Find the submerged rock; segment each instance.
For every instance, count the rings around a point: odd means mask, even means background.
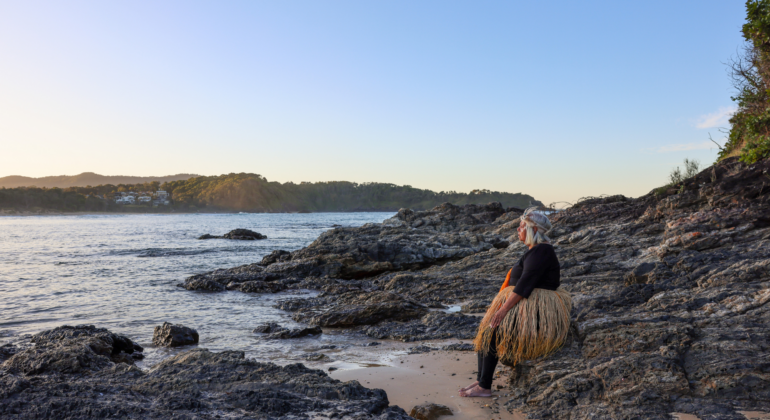
[[[162,326],[156,326],[153,335],[153,345],[161,347],[175,347],[179,346],[197,344],[199,340],[199,336],[197,331],[191,328],[178,324],[176,325],[164,322]]]
[[[94,334],[54,335],[37,342],[36,347],[65,346],[67,350],[30,352],[23,356],[25,363],[19,364],[23,351],[0,365],[0,418],[48,419],[133,418],[149,419],[190,418],[266,419],[289,418],[304,419],[319,418],[343,418],[405,420],[410,419],[402,409],[389,405],[385,391],[365,388],[355,381],[343,382],[333,379],[321,370],[309,369],[299,363],[282,366],[245,359],[242,351],[229,351],[217,353],[197,348],[178,354],[159,363],[146,372],[127,364],[110,362],[107,356],[112,350],[105,335]],[[105,355],[97,354],[90,346],[99,344],[97,350]],[[80,370],[71,368],[80,363]]]

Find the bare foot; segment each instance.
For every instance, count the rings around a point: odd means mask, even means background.
[[[491,397],[492,393],[491,389],[484,389],[477,385],[471,389],[466,391],[461,391],[460,394],[463,397]]]
[[[459,392],[463,392],[468,391],[474,387],[479,384],[479,381],[475,381],[475,382],[468,386],[460,389]]]

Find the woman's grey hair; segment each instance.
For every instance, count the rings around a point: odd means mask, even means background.
[[[526,224],[526,237],[524,243],[528,246],[534,246],[541,243],[550,242],[550,240],[546,234],[552,227],[551,223],[547,216],[541,212],[536,211],[536,207],[530,207],[525,210],[520,219]],[[537,232],[534,231],[533,227],[537,227]]]

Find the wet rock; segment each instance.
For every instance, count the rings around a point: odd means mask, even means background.
[[[287,289],[300,282],[300,279],[292,277],[282,277],[275,273],[268,272],[260,264],[250,264],[228,269],[220,269],[207,273],[190,276],[178,286],[191,290],[215,291],[234,290],[250,293],[274,293]]]
[[[70,373],[93,372],[118,363],[133,365],[132,353],[143,351],[142,347],[135,343],[127,337],[115,334],[103,328],[97,328],[92,325],[80,325],[76,326],[64,326],[42,332],[33,336],[31,341],[35,346],[16,353],[3,363],[3,367],[29,375],[38,375],[46,373]]]
[[[304,359],[308,361],[328,361],[332,360],[326,355],[321,353],[309,353],[304,356]]]
[[[263,266],[267,266],[274,263],[279,262],[285,262],[291,260],[291,253],[287,251],[283,250],[273,250],[269,255],[265,256],[259,264]]]
[[[220,292],[226,290],[226,286],[218,282],[210,279],[200,278],[190,278],[186,279],[184,283],[178,284],[178,287],[182,287],[188,290],[195,290],[216,292]]]
[[[267,323],[269,324],[264,324],[259,326],[255,328],[252,332],[257,333],[270,333],[275,332],[281,330],[285,330],[287,329],[283,327],[276,323]]]
[[[197,344],[199,340],[199,336],[197,331],[191,328],[178,324],[176,325],[164,322],[162,326],[156,326],[154,330],[153,339],[153,345],[160,347],[175,347],[179,346]]]
[[[2,362],[14,355],[16,353],[17,349],[16,347],[10,344],[6,344],[1,346],[0,347],[0,362]]]
[[[465,313],[485,313],[487,309],[491,303],[491,299],[481,299],[477,300],[474,300],[468,303],[461,306],[460,312]]]
[[[297,329],[285,329],[273,331],[266,338],[273,339],[291,339],[304,337],[312,335],[318,335],[322,334],[322,329],[316,326],[316,327],[305,328]]]
[[[413,407],[410,412],[410,416],[416,419],[421,420],[437,420],[440,416],[449,415],[454,415],[450,408],[444,405],[431,403],[425,403],[420,405]]]
[[[266,239],[267,237],[257,232],[252,231],[247,229],[235,229],[221,236],[217,236],[209,234],[205,234],[197,238],[201,240],[210,239],[220,239],[243,240],[257,240]]]
[[[474,347],[472,344],[466,343],[452,343],[454,344],[447,345],[442,347],[442,350],[449,351],[474,351]]]
[[[128,364],[110,362],[107,356],[95,353],[90,346],[99,341],[99,350],[109,354],[111,348],[103,335],[94,334],[74,335],[69,334],[42,339],[34,347],[61,347],[59,355],[69,352],[70,363],[51,363],[51,353],[37,352],[27,354],[24,365],[37,368],[22,370],[18,364],[8,365],[25,351],[18,353],[0,366],[0,418],[49,419],[131,418],[154,419],[231,418],[236,419],[265,418],[293,418],[300,419],[340,417],[344,418],[405,420],[409,418],[403,410],[389,405],[385,391],[365,388],[355,381],[343,382],[330,378],[325,372],[307,368],[299,363],[282,366],[245,359],[243,352],[235,351],[213,353],[205,349],[195,348],[164,360],[146,372]],[[73,371],[74,361],[81,364],[79,369]]]
[[[277,282],[253,281],[248,281],[241,283],[232,283],[227,286],[228,290],[237,290],[248,293],[276,293],[284,290],[287,288],[284,284]]]
[[[417,346],[415,347],[411,347],[407,350],[407,354],[415,354],[428,353],[436,350],[432,348],[427,346]]]
[[[257,240],[266,239],[267,237],[257,232],[252,231],[247,229],[235,229],[222,236],[226,239],[241,240]]]

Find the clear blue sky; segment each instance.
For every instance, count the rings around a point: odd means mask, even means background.
[[[723,65],[741,46],[740,30],[745,14],[742,1],[376,1],[16,1],[0,0],[0,175],[43,176],[95,172],[110,175],[163,175],[184,172],[212,175],[233,172],[253,172],[279,182],[346,180],[388,182],[438,190],[469,191],[476,188],[528,193],[545,202],[605,194],[641,195],[666,182],[669,171],[688,156],[710,165],[717,156],[707,137],[722,138],[715,127],[725,126],[732,90]]]

